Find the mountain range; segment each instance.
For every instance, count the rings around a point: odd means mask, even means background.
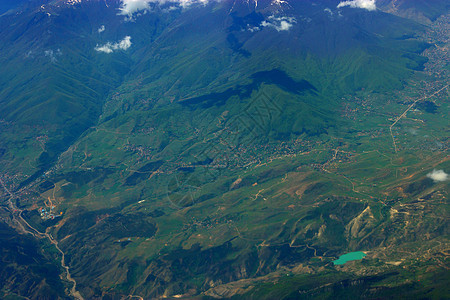
[[[448,296],[448,197],[448,55],[449,1],[333,0],[217,0],[167,1],[145,0],[38,0],[5,2],[0,5],[0,129],[1,229],[0,297],[113,299],[170,297],[175,298],[291,299],[388,298],[400,295],[406,298],[436,298]],[[341,266],[332,263],[341,254],[363,250],[367,257]]]

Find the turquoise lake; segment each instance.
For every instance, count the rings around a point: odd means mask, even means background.
[[[345,254],[340,256],[337,260],[333,261],[334,265],[340,265],[344,264],[349,261],[358,260],[359,260],[366,256],[366,254],[360,251],[356,251],[358,252],[353,252]]]

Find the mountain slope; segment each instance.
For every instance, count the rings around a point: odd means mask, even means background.
[[[447,181],[433,181],[428,174],[434,169],[449,170],[446,133],[447,97],[444,49],[430,45],[445,43],[439,29],[388,13],[388,3],[380,2],[378,11],[348,7],[337,8],[340,1],[219,1],[182,7],[173,3],[149,4],[149,9],[128,15],[120,14],[121,1],[80,1],[52,1],[0,17],[0,121],[0,160],[2,184],[19,197],[3,194],[4,204],[10,197],[21,211],[10,211],[17,221],[52,235],[65,257],[78,291],[87,299],[118,298],[133,295],[148,298],[168,297],[269,298],[296,297],[300,291],[308,297],[344,296],[343,285],[353,296],[386,297],[412,289],[425,296],[425,285],[445,266],[448,229],[445,222]],[[339,267],[331,262],[342,253],[363,250],[368,258]],[[440,3],[413,7],[425,14],[442,8]],[[445,284],[435,284],[430,293],[445,294]]]

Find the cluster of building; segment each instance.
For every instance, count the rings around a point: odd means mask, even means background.
[[[39,211],[40,215],[43,221],[44,220],[52,220],[58,217],[62,216],[62,212],[58,213],[60,214],[55,214],[54,211],[55,206],[51,206],[49,210],[48,210],[45,208],[40,208]]]

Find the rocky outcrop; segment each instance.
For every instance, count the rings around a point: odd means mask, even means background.
[[[347,236],[348,239],[353,238],[361,238],[365,236],[373,226],[375,222],[375,219],[370,207],[370,205],[356,217],[349,222],[345,227]]]

